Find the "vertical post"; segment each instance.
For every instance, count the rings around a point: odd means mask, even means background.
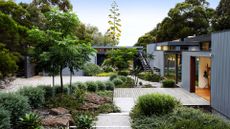
[[[179,78],[178,74],[179,73],[178,69],[179,71],[178,67],[179,63],[178,65],[178,54],[176,54],[176,64],[175,68],[176,72],[176,85],[178,82],[178,76]]]

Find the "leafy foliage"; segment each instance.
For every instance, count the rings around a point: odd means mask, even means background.
[[[169,80],[171,79],[167,80],[163,80],[162,83],[164,85],[161,85],[165,88],[174,88],[175,86],[175,80]]]
[[[108,55],[105,61],[104,60],[104,65],[108,65],[113,67],[120,71],[122,70],[126,70],[126,69],[130,68],[130,65],[132,61],[135,57],[137,53],[137,51],[138,50],[134,49],[120,48],[122,49],[113,50],[109,51],[108,54]]]
[[[84,129],[88,129],[92,128],[92,127],[94,124],[94,118],[88,115],[81,115],[78,117],[74,118],[76,124],[78,128]]]
[[[154,74],[151,72],[142,72],[138,74],[138,77],[141,79],[154,82],[159,82],[162,78],[160,75]]]
[[[88,91],[92,92],[96,92],[98,88],[98,87],[97,83],[90,81],[91,82],[86,82],[87,88]]]
[[[106,83],[105,81],[106,90],[110,90],[113,91],[115,86],[113,82],[111,81],[107,81]]]
[[[31,87],[25,87],[22,89],[20,89],[19,93],[24,96],[28,97],[30,106],[33,108],[38,108],[42,107],[45,102],[45,92],[42,88],[38,87],[37,88]]]
[[[5,110],[4,108],[0,107],[0,128],[3,129],[10,129],[11,124],[10,123],[10,115],[9,111]]]
[[[132,111],[132,114],[130,114],[134,117],[142,115],[148,116],[155,115],[161,115],[166,114],[172,112],[174,108],[176,108],[179,104],[179,103],[175,98],[168,95],[161,94],[155,93],[157,94],[150,94],[144,95],[139,97],[137,103]]]
[[[28,129],[42,129],[41,122],[41,117],[40,119],[39,115],[36,114],[31,112],[32,113],[28,113],[24,115],[24,116],[20,118],[20,123],[19,121],[20,125],[19,128]]]
[[[88,76],[94,76],[100,73],[101,72],[102,72],[101,68],[97,65],[92,63],[88,63],[84,65],[83,70],[85,75]]]
[[[23,115],[30,111],[30,107],[29,102],[27,97],[17,94],[13,93],[6,93],[4,94],[0,94],[0,107],[2,107],[8,111],[9,111],[11,123],[16,125],[18,120],[19,120],[20,117],[25,116]]]

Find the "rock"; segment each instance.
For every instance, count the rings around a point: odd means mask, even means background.
[[[50,109],[50,114],[55,115],[62,115],[70,113],[68,112],[70,111],[66,109],[61,107],[57,107],[59,108],[54,108]]]
[[[71,120],[67,119],[65,118],[67,117],[59,116],[53,116],[51,115],[43,119],[42,120],[42,125],[44,126],[55,127],[59,126],[57,127],[69,127],[69,121]]]
[[[94,110],[99,108],[99,105],[92,103],[84,103],[80,108],[80,109],[85,110]]]
[[[106,97],[102,97],[96,94],[92,93],[88,94],[85,96],[86,101],[90,103],[95,103],[93,104],[101,105],[105,103],[113,101],[111,99]]]

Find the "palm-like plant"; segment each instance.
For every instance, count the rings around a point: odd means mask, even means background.
[[[35,113],[31,113],[33,112],[25,114],[25,116],[24,116],[19,119],[20,120],[19,124],[20,122],[19,126],[20,124],[20,128],[27,129],[42,129],[41,123],[41,119],[40,119],[39,115],[38,115]]]

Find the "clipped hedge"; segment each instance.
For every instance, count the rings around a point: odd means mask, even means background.
[[[98,89],[97,83],[95,82],[89,81],[91,82],[86,82],[87,88],[88,91],[92,92],[96,92]]]
[[[44,90],[40,87],[24,87],[24,88],[19,90],[19,93],[24,96],[28,97],[29,103],[32,108],[38,108],[42,107],[45,102],[45,90]]]
[[[174,88],[175,86],[175,81],[170,79],[168,80],[163,80],[162,83],[163,84],[162,87],[167,88]]]
[[[102,72],[101,68],[99,68],[101,67],[97,65],[92,63],[88,63],[84,65],[83,70],[83,71],[86,76],[94,76]]]
[[[146,115],[144,116],[159,115],[166,114],[172,112],[173,110],[179,103],[174,97],[167,95],[163,94],[155,93],[154,94],[150,94],[144,95],[139,97],[136,105],[135,106],[134,110],[133,115]]]
[[[160,75],[154,74],[150,72],[143,72],[138,74],[138,78],[149,81],[153,82],[157,82],[161,81],[162,77]]]
[[[119,78],[115,78],[115,80],[114,78],[112,82],[114,83],[115,87],[122,85],[124,82]]]
[[[5,93],[3,94],[4,93],[0,94],[0,107],[2,107],[7,110],[8,110],[10,115],[10,119],[12,124],[16,124],[19,118],[23,116],[30,111],[31,108],[30,107],[28,98],[17,93]]]
[[[97,87],[98,85],[98,90],[101,91],[107,90],[106,89],[105,83],[100,81],[96,81]]]
[[[111,81],[107,81],[106,83],[105,81],[106,90],[112,91],[112,89],[113,91],[115,86],[114,83]]]

